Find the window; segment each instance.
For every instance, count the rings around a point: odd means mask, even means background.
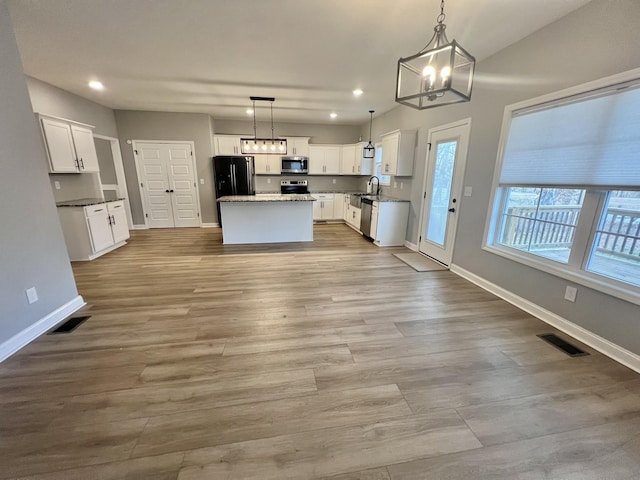
[[[380,185],[385,185],[389,186],[391,183],[391,177],[387,175],[382,175],[382,143],[377,143],[375,146],[375,159],[374,157],[375,165],[375,172],[374,174],[378,177],[380,181]]]
[[[604,81],[506,108],[499,166],[494,183],[494,198],[487,231],[485,248],[498,254],[640,304],[640,81],[622,76]]]

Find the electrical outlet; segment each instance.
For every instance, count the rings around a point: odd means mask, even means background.
[[[402,191],[403,187],[403,182],[400,182],[400,188]]]
[[[61,185],[59,181],[55,181],[54,183],[55,187],[56,190],[60,190],[61,189]]]
[[[336,178],[332,179],[332,182],[335,186],[336,182],[336,179],[334,179]]]
[[[564,299],[570,302],[575,302],[577,294],[577,287],[567,286],[565,292]]]
[[[392,188],[397,189],[397,183],[398,182],[394,181],[394,187]]]
[[[204,178],[203,180],[201,177],[200,182],[200,184],[203,185],[205,184]]]
[[[271,179],[269,178],[267,178],[267,183],[270,184],[271,184]]]
[[[464,188],[464,197],[471,197],[472,195],[472,187],[468,186]]]
[[[38,301],[38,297],[37,292],[35,287],[31,287],[25,291],[28,301],[29,304],[32,304]]]

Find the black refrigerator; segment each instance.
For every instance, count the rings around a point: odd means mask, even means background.
[[[216,192],[216,199],[224,196],[237,195],[255,195],[254,178],[254,157],[250,156],[214,156],[213,162]],[[221,220],[220,209],[218,206],[218,221],[221,226]]]

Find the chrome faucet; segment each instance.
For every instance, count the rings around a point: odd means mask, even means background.
[[[375,179],[377,180],[376,195],[377,196],[381,195],[380,194],[380,181],[378,177],[376,176],[372,176],[369,178],[368,185],[372,185],[372,180]]]

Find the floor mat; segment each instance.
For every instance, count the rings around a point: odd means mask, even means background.
[[[397,254],[394,254],[394,256],[411,267],[415,270],[419,272],[446,270],[446,267],[439,264],[418,253],[401,253]]]

